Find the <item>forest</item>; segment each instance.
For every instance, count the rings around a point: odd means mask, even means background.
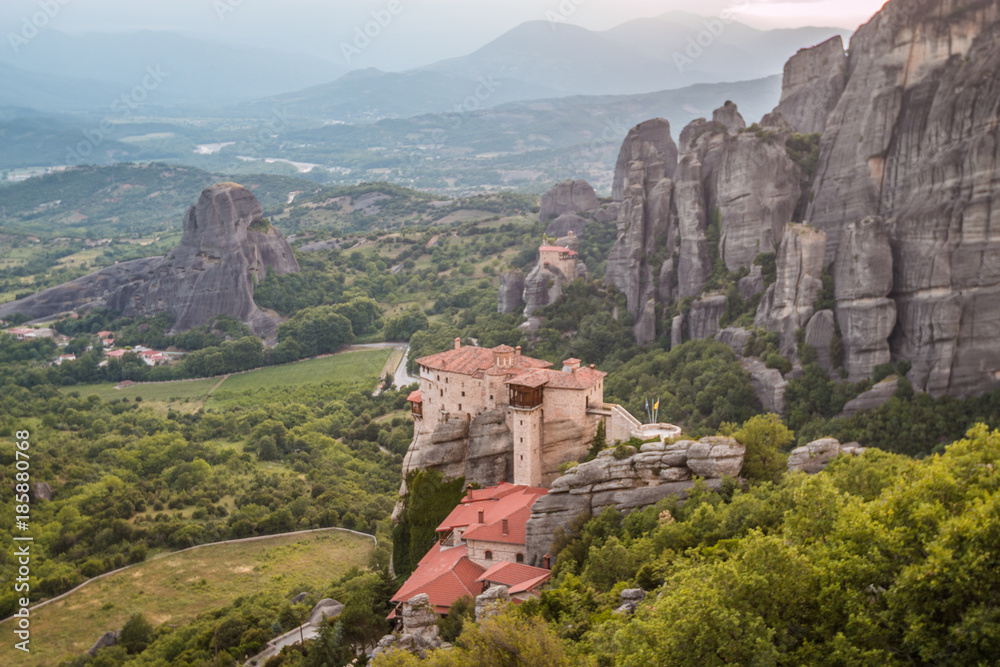
[[[751,380],[732,347],[712,340],[635,346],[623,295],[601,280],[614,232],[589,220],[580,251],[591,276],[565,286],[560,297],[540,311],[542,328],[526,333],[520,314],[497,314],[497,276],[506,269],[530,269],[545,231],[523,199],[483,197],[476,219],[429,222],[431,200],[378,186],[318,192],[284,214],[303,230],[323,219],[332,226],[307,231],[294,245],[319,239],[336,240],[328,249],[296,250],[301,273],[267,277],[255,290],[256,303],[285,317],[273,346],[266,346],[238,321],[223,316],[187,332],[171,333],[171,317],[125,318],[119,312],[95,310],[52,323],[71,342],[60,349],[52,340],[20,341],[0,332],[0,437],[29,429],[36,446],[31,479],[49,485],[52,498],[31,503],[37,557],[30,582],[33,602],[51,598],[94,576],[195,545],[313,528],[342,527],[377,536],[378,545],[366,566],[313,586],[307,599],[292,603],[293,590],[252,591],[181,624],[163,624],[138,612],[126,619],[119,644],[90,656],[65,657],[72,665],[234,665],[298,622],[321,597],[345,602],[344,615],[323,627],[320,637],[272,658],[267,667],[358,664],[387,630],[388,599],[433,539],[433,528],[460,499],[465,482],[426,475],[409,483],[436,489],[421,499],[403,498],[399,524],[392,524],[404,455],[414,432],[404,386],[372,395],[379,371],[359,366],[296,385],[219,390],[203,401],[176,394],[153,402],[154,385],[143,384],[108,400],[89,388],[127,380],[148,383],[215,377],[266,366],[280,373],[292,361],[335,353],[351,343],[408,342],[411,373],[416,358],[449,348],[457,336],[467,344],[523,346],[526,353],[555,363],[574,356],[609,373],[604,396],[641,416],[647,399],[660,401],[660,418],[679,424],[688,436],[730,434],[748,447],[743,480],[729,480],[717,492],[700,487],[683,503],[667,502],[624,516],[607,512],[553,537],[554,579],[540,598],[480,624],[471,624],[471,600],[456,606],[440,627],[455,649],[428,655],[428,665],[607,665],[672,664],[986,664],[999,650],[995,614],[995,515],[1000,392],[964,399],[918,395],[905,380],[906,364],[887,364],[859,384],[826,374],[801,339],[797,352],[802,368],[789,382],[786,413],[764,417]],[[789,449],[826,435],[870,448],[811,477],[784,473]],[[84,268],[59,266],[73,245],[10,268],[5,280],[45,283]],[[103,330],[115,330],[117,346],[177,350],[179,362],[149,368],[134,354],[108,360],[95,337]],[[885,406],[844,419],[838,416],[847,402],[893,374],[900,388]],[[787,371],[775,334],[756,330],[742,353]],[[372,216],[344,212],[331,199],[388,192],[397,199]],[[712,277],[731,297],[727,316],[737,320],[750,310],[732,291],[737,275],[719,269]],[[614,613],[624,588],[643,588],[648,598],[632,617]],[[14,451],[4,446],[0,482],[12,483]],[[416,665],[412,656],[395,653],[375,660],[376,665]],[[14,593],[2,591],[0,616],[15,610]],[[765,280],[773,280],[774,255],[760,255]],[[16,564],[7,552],[0,555],[0,572],[8,578]],[[126,250],[115,247],[86,261],[101,263]],[[10,531],[14,508],[4,505],[0,524]],[[53,358],[68,351],[78,359],[53,366]]]

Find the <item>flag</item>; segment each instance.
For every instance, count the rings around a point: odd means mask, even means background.
[[[658,410],[659,404],[659,399],[657,399],[653,407],[654,411]]]

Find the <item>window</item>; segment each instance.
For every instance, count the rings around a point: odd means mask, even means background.
[[[521,553],[517,553],[516,556],[516,562],[519,563],[523,563],[524,561],[524,555]]]
[[[440,397],[443,397],[443,389],[441,389],[440,392]]]
[[[462,397],[465,397],[465,391],[462,391],[461,394]]]
[[[462,405],[460,404],[458,404],[458,412],[461,412],[462,410]]]
[[[484,554],[484,559],[487,560],[492,560],[493,556],[491,551],[487,550]]]

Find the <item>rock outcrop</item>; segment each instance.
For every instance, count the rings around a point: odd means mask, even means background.
[[[776,109],[797,133],[822,133],[825,129],[827,116],[834,109],[844,90],[848,67],[848,59],[842,39],[839,35],[813,47],[801,49],[788,60],[784,68],[781,99]]]
[[[539,214],[539,221],[546,222],[567,213],[576,213],[590,211],[599,208],[600,203],[592,186],[584,180],[577,180],[573,181],[565,181],[557,184],[542,196]]]
[[[502,613],[503,609],[511,602],[511,598],[509,594],[509,590],[508,586],[499,585],[491,587],[475,598],[475,620],[478,622],[495,615]]]
[[[269,337],[276,331],[276,322],[257,307],[253,299],[254,286],[271,271],[281,274],[297,272],[299,267],[290,248],[281,235],[263,219],[261,205],[250,191],[234,183],[221,183],[203,191],[199,200],[186,214],[180,245],[163,258],[149,258],[125,262],[24,299],[0,306],[0,317],[20,312],[36,318],[74,309],[101,307],[121,311],[125,317],[153,315],[162,311],[174,314],[173,331],[183,331],[206,323],[220,315],[230,315],[247,323],[258,335]]]
[[[549,548],[556,528],[567,529],[574,520],[582,514],[596,515],[609,505],[623,511],[649,506],[670,495],[684,497],[693,485],[694,475],[705,477],[710,487],[717,487],[722,476],[738,476],[743,463],[744,447],[732,438],[710,437],[697,441],[686,440],[667,445],[660,442],[642,444],[640,451],[617,459],[616,450],[606,450],[593,460],[576,466],[551,484],[549,494],[538,499],[532,507],[532,513],[526,528],[527,564],[539,565]]]
[[[551,221],[546,228],[545,233],[547,236],[559,238],[568,236],[570,232],[578,239],[585,236],[586,219],[574,213],[563,213]]]
[[[805,225],[789,225],[780,246],[777,258],[777,281],[766,290],[757,311],[754,325],[779,333],[781,353],[786,356],[794,355],[796,342],[795,337],[796,331],[805,326],[813,315],[815,303],[823,287],[821,278],[824,264],[826,235]]]
[[[639,123],[629,131],[620,150],[616,165],[611,198],[618,203],[624,200],[627,188],[626,178],[633,162],[642,162],[646,167],[650,182],[655,183],[664,178],[672,178],[678,162],[678,149],[671,135],[669,121],[662,118],[656,118]]]
[[[836,335],[836,326],[834,313],[830,310],[820,310],[813,315],[806,326],[804,342],[815,350],[818,364],[827,374],[832,376],[835,364],[831,347]]]
[[[629,615],[634,614],[640,604],[646,597],[646,593],[640,588],[634,589],[626,589],[621,592],[621,596],[622,604],[615,611],[615,613]]]
[[[849,381],[854,382],[869,377],[876,366],[887,363],[891,360],[888,338],[896,322],[896,305],[888,296],[892,287],[892,254],[888,232],[879,217],[869,217],[857,223],[850,224],[844,229],[834,265],[834,287],[836,302],[836,318],[841,330],[845,352],[845,365]]]
[[[895,394],[899,387],[899,377],[894,375],[876,384],[870,389],[847,403],[838,416],[844,418],[849,418],[863,411],[871,410],[880,407],[888,402]]]
[[[650,263],[660,246],[672,247],[673,239],[671,234],[674,184],[670,178],[676,169],[677,148],[671,136],[669,123],[661,118],[633,127],[622,148],[616,173],[616,201],[621,201],[618,219],[618,237],[608,256],[605,280],[620,289],[626,296],[628,310],[636,324],[635,334],[646,344],[655,337],[655,305],[662,280],[657,274],[664,268],[662,262]],[[654,312],[646,312],[652,301]]]
[[[524,275],[520,270],[504,271],[500,276],[500,287],[498,293],[498,312],[504,314],[519,312],[523,309]]]
[[[720,320],[726,311],[727,299],[725,295],[717,294],[709,294],[693,302],[686,320],[689,340],[700,340],[716,338],[720,331]]]
[[[750,375],[752,387],[764,410],[779,415],[783,415],[786,408],[785,395],[788,385],[780,371],[766,367],[764,362],[754,358],[742,359],[741,365]]]
[[[866,450],[857,443],[850,443],[843,445],[837,440],[833,438],[824,438],[809,443],[805,446],[794,449],[789,455],[786,468],[790,471],[801,471],[812,475],[822,470],[836,457],[842,454],[860,455]]]
[[[396,649],[409,651],[423,658],[427,650],[441,647],[443,643],[439,636],[439,629],[437,625],[438,615],[431,606],[429,596],[425,594],[419,594],[402,604],[402,628],[399,635],[386,635],[378,643],[373,653],[373,657]]]
[[[893,0],[855,33],[850,42],[847,83],[827,121],[808,219],[828,234],[828,260],[837,254],[848,225],[876,215],[885,220],[893,256],[892,297],[899,316],[889,342],[892,353],[913,363],[908,377],[917,391],[963,396],[996,388],[1000,380],[1000,235],[1000,209],[996,184],[1000,175],[1000,78],[995,75],[1000,69],[1000,2],[993,0],[971,3],[954,0]]]
[[[403,467],[403,478],[413,469],[434,470],[449,478],[465,477],[469,483],[477,483],[484,487],[493,486],[505,481],[511,481],[513,472],[513,437],[503,418],[503,414],[498,411],[484,411],[473,418],[449,417],[440,422],[433,431],[418,431],[404,458]]]

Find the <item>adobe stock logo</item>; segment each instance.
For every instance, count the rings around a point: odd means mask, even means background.
[[[158,66],[149,66],[140,84],[135,86],[132,90],[113,101],[110,106],[111,110],[115,113],[115,117],[106,116],[98,123],[97,127],[82,132],[84,139],[75,146],[67,146],[66,164],[72,166],[80,165],[88,159],[106,138],[113,134],[116,128],[115,121],[124,122],[131,120],[134,116],[133,112],[149,95],[152,91],[156,90],[168,75]]]
[[[8,40],[15,54],[19,53],[20,49],[37,36],[41,30],[49,24],[52,19],[59,15],[63,8],[69,4],[72,0],[37,0],[39,10],[30,16],[23,16],[21,29],[18,33],[12,32],[8,33]]]
[[[702,20],[703,29],[694,36],[688,38],[687,45],[682,52],[676,51],[671,55],[678,72],[683,72],[685,67],[693,65],[695,61],[723,35],[727,26],[733,22],[735,13],[748,8],[752,0],[743,0],[743,2],[723,10],[717,18],[706,18]]]
[[[372,44],[373,40],[379,37],[385,29],[391,25],[395,17],[404,10],[400,0],[390,0],[383,9],[371,12],[372,20],[367,22],[363,25],[355,28],[353,42],[341,42],[339,46],[346,63],[351,63],[354,57],[358,56]]]

